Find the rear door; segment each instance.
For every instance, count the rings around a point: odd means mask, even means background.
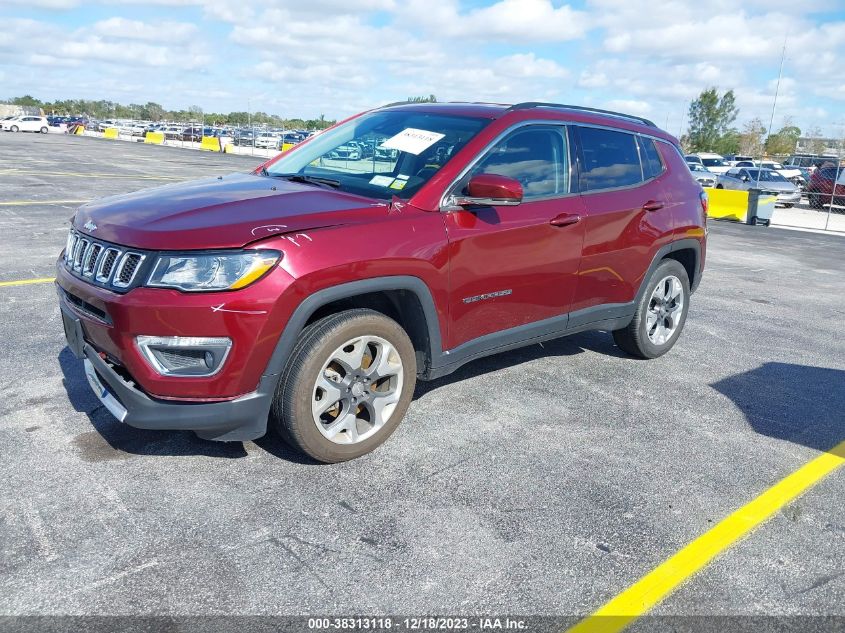
[[[490,148],[450,191],[460,193],[473,175],[481,173],[498,174],[518,180],[523,185],[524,199],[518,206],[491,206],[450,211],[444,215],[449,241],[450,265],[450,319],[449,346],[454,347],[481,336],[553,317],[563,317],[559,325],[563,329],[575,287],[583,237],[583,203],[572,185],[572,159],[566,125],[537,125],[520,126]]]
[[[636,134],[615,129],[587,126],[578,126],[581,195],[586,207],[584,242],[576,292],[571,306],[570,325],[574,327],[613,316],[609,313],[632,301],[657,249],[671,240],[674,228],[671,199],[665,185],[668,172],[648,136],[641,142]]]

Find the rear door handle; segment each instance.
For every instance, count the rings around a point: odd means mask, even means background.
[[[665,207],[664,202],[660,201],[650,200],[644,203],[642,207],[644,211],[650,212],[659,210]]]
[[[581,219],[580,215],[574,214],[563,213],[550,220],[550,225],[558,227],[563,227],[571,225],[578,223]]]

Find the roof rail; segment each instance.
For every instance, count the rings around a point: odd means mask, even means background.
[[[510,106],[507,111],[519,110],[544,107],[549,108],[562,109],[592,113],[610,116],[628,120],[646,125],[650,127],[657,127],[655,123],[648,119],[636,116],[618,112],[588,107],[572,105],[541,102],[524,102]]]

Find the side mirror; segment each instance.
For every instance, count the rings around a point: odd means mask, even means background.
[[[744,182],[748,182],[750,181],[750,177],[746,175],[742,176],[742,181]]]
[[[477,174],[471,178],[467,186],[467,195],[458,195],[453,197],[452,203],[457,206],[470,206],[474,205],[493,206],[514,206],[520,204],[523,198],[523,188],[517,180],[496,174]]]

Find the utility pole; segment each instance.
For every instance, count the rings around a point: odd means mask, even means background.
[[[779,87],[782,77],[787,40],[787,35],[785,35],[779,69],[779,71],[773,103],[769,126],[768,129],[767,140],[771,135],[776,108],[777,99],[779,92]],[[757,169],[757,177],[756,188],[759,188],[759,184],[762,168],[760,164]]]

